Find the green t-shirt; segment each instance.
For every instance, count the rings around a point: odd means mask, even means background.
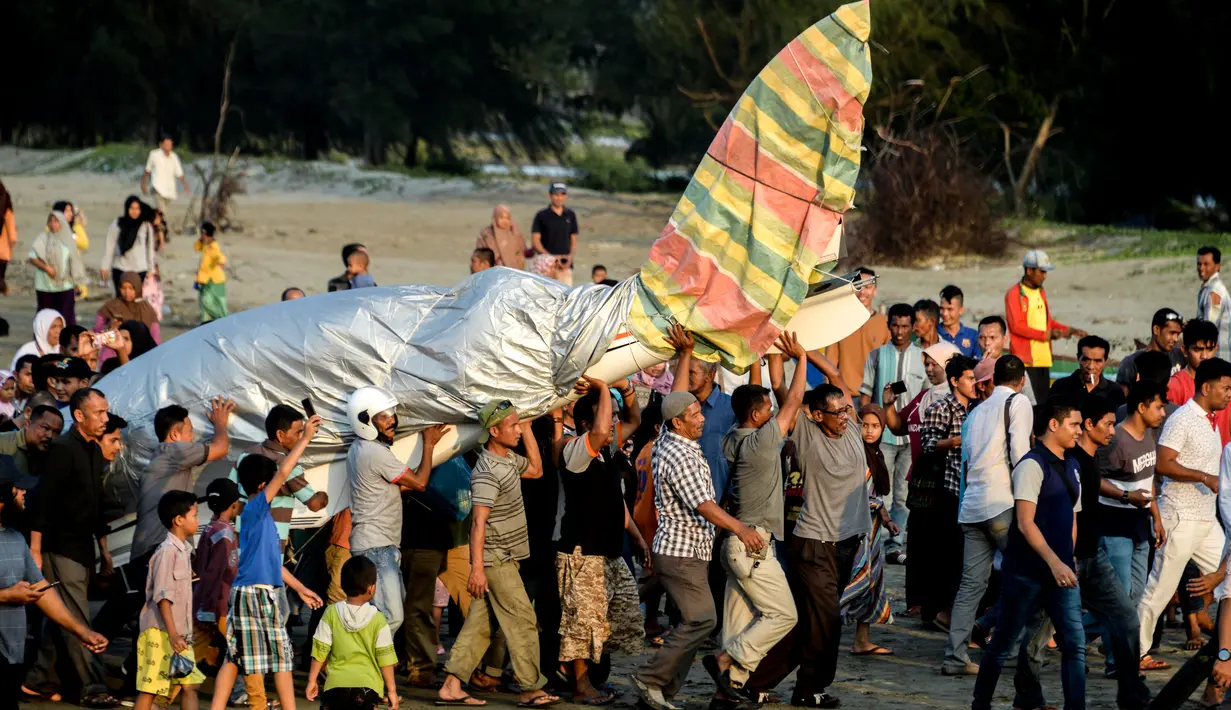
[[[329,671],[323,690],[327,691],[337,687],[352,688],[369,688],[381,695],[386,694],[381,668],[396,665],[397,659],[390,630],[384,616],[370,603],[355,607],[344,600],[330,606],[325,612],[313,638],[312,658],[316,661],[327,662]]]

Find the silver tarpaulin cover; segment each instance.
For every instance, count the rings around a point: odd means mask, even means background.
[[[472,275],[453,287],[405,286],[361,289],[319,295],[248,310],[202,326],[166,342],[102,379],[98,386],[108,397],[110,409],[129,420],[125,450],[114,465],[108,488],[127,481],[132,492],[155,447],[154,414],[169,403],[188,408],[197,431],[208,436],[213,430],[205,418],[212,397],[227,396],[238,404],[230,428],[233,456],[266,439],[263,418],[276,403],[297,407],[308,397],[326,422],[304,458],[305,468],[345,457],[351,434],[346,418],[346,399],[353,390],[370,384],[385,387],[398,399],[399,432],[412,432],[433,424],[473,421],[478,409],[493,399],[510,399],[519,411],[534,417],[545,412],[553,400],[571,390],[582,372],[599,360],[627,317],[634,294],[633,279],[612,288],[600,286],[569,287],[538,275],[498,267]]]

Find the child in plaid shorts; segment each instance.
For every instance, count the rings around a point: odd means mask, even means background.
[[[232,588],[226,634],[228,648],[227,661],[218,672],[211,710],[224,710],[237,675],[274,674],[275,687],[283,710],[296,708],[292,675],[293,653],[285,623],[278,610],[276,588],[286,585],[295,590],[310,608],[317,609],[322,605],[320,598],[301,583],[283,566],[280,539],[270,511],[272,499],[291,474],[321,423],[319,415],[308,420],[303,437],[291,452],[278,464],[263,456],[245,456],[238,468],[240,483],[249,498],[241,517],[239,571]]]

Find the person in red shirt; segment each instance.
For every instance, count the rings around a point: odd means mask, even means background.
[[[1218,333],[1217,326],[1208,320],[1192,319],[1185,324],[1182,336],[1183,344],[1182,348],[1186,361],[1186,367],[1171,377],[1167,389],[1168,401],[1177,406],[1182,406],[1195,395],[1195,372],[1200,364],[1218,355]],[[1231,442],[1231,408],[1217,411],[1213,416],[1224,447]]]

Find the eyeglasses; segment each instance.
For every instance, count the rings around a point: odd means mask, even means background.
[[[847,405],[835,411],[824,410],[820,410],[822,414],[824,414],[839,417],[847,416],[853,411],[853,407],[851,405]]]

